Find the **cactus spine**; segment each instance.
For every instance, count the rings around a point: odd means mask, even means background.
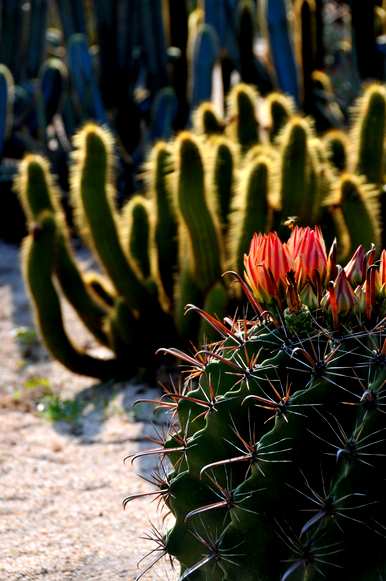
[[[384,146],[386,127],[386,90],[382,85],[373,84],[368,87],[359,101],[357,107],[357,120],[353,129],[353,133],[355,148],[355,168],[357,172],[365,177],[367,182],[379,185],[383,183],[384,173],[384,163],[385,159]]]
[[[152,529],[156,549],[179,563],[181,580],[238,579],[249,581],[342,579],[342,572],[354,581],[375,581],[385,576],[384,532],[386,523],[385,478],[384,400],[386,331],[384,321],[385,250],[379,267],[373,264],[373,255],[360,246],[346,267],[335,264],[333,251],[328,254],[319,230],[295,228],[287,244],[281,244],[276,234],[255,236],[245,262],[246,273],[243,285],[253,315],[221,321],[205,312],[199,312],[218,332],[218,340],[192,356],[172,348],[160,350],[176,357],[190,370],[178,386],[167,387],[159,404],[170,411],[170,426],[159,447],[129,455],[132,461],[150,454],[160,456],[160,472],[155,472],[153,491],[130,495],[124,501],[125,507],[140,496],[159,499],[162,506],[176,518],[167,530]],[[363,547],[371,553],[371,559],[363,559]]]

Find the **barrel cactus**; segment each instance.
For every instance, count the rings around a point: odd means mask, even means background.
[[[386,534],[386,500],[384,492],[386,473],[386,397],[383,389],[386,381],[386,332],[385,328],[386,250],[379,257],[374,246],[366,249],[360,245],[346,265],[337,265],[335,242],[328,253],[320,229],[294,227],[287,242],[282,243],[276,233],[255,235],[244,261],[245,277],[235,274],[248,300],[248,309],[222,321],[201,310],[196,309],[216,330],[219,338],[190,356],[172,348],[162,350],[181,359],[185,367],[181,381],[166,389],[158,404],[170,412],[170,429],[151,450],[131,456],[132,462],[144,454],[159,454],[161,468],[152,481],[156,488],[146,494],[162,500],[175,519],[168,531],[153,531],[157,546],[151,560],[167,555],[180,563],[180,579],[264,581],[281,580],[333,580],[374,581],[386,578],[385,540]],[[131,494],[125,501],[125,505],[139,496]]]

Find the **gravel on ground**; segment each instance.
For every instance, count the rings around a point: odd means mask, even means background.
[[[156,395],[155,388],[132,383],[96,387],[91,379],[73,375],[49,357],[37,342],[26,349],[17,338],[16,328],[32,326],[31,313],[20,274],[18,248],[0,242],[0,563],[0,581],[114,581],[120,579],[133,580],[158,553],[149,557],[137,568],[138,561],[155,547],[151,542],[142,538],[151,524],[163,527],[156,503],[146,498],[129,503],[124,512],[121,501],[128,495],[151,490],[151,486],[136,473],[149,476],[154,466],[154,459],[147,457],[134,462],[123,462],[124,456],[150,446],[146,438],[153,433],[153,420],[160,421],[146,405],[133,409],[134,399]],[[72,421],[48,421],[42,412],[41,397],[47,389],[62,398],[83,403]],[[68,306],[65,314],[71,334],[80,345],[95,348],[92,341]],[[143,576],[143,580],[175,580],[179,575],[162,559],[159,564]]]

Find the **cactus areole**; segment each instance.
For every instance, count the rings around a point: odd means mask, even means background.
[[[155,487],[144,494],[127,496],[124,505],[141,496],[159,499],[175,519],[164,531],[153,528],[149,535],[157,545],[143,562],[145,571],[165,555],[180,565],[180,579],[264,581],[323,580],[377,581],[386,578],[386,342],[385,313],[386,251],[379,256],[374,248],[359,247],[346,265],[336,265],[335,242],[328,252],[319,229],[294,227],[288,242],[282,243],[276,233],[255,235],[245,259],[245,279],[235,274],[248,300],[248,309],[222,321],[192,306],[218,333],[218,341],[205,345],[191,356],[173,348],[162,350],[182,360],[184,367],[180,382],[168,387],[157,405],[170,412],[170,428],[159,434],[152,449],[131,456],[132,461],[145,454],[158,454],[161,463],[150,481]]]

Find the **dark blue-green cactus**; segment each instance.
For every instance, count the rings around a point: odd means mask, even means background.
[[[9,70],[6,66],[0,64],[0,159],[2,157],[6,140],[12,128],[13,118],[14,88],[14,84],[11,72]]]
[[[297,104],[300,101],[298,73],[293,44],[293,40],[288,19],[286,4],[285,0],[266,0],[264,6],[266,25],[271,55],[274,65],[279,87],[283,92],[289,94]]]
[[[191,104],[192,111],[203,101],[211,100],[212,95],[212,81],[213,69],[219,54],[219,46],[217,37],[214,30],[208,25],[203,25],[198,32],[194,42],[192,59]]]

